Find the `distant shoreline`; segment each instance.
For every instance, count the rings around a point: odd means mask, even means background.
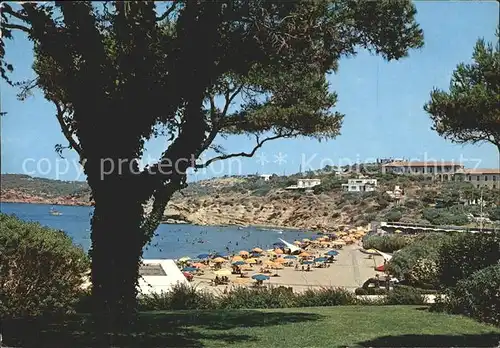
[[[40,205],[59,206],[69,206],[67,207],[76,206],[86,206],[90,207],[93,206],[89,203],[78,202],[72,203],[67,202],[63,203],[59,202],[55,202],[51,203],[47,202],[32,202],[34,201],[29,202],[20,200],[13,200],[7,199],[9,200],[0,199],[0,204],[4,203],[15,204],[36,204]]]

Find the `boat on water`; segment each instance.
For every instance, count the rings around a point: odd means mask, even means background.
[[[58,216],[62,215],[62,213],[53,208],[51,208],[49,212],[49,214],[54,216]]]

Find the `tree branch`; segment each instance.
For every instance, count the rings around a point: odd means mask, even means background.
[[[2,26],[7,29],[14,30],[19,30],[23,31],[27,33],[31,33],[31,30],[27,27],[21,25],[15,24],[13,24],[3,23]]]
[[[69,126],[64,120],[63,116],[66,111],[66,109],[61,107],[58,103],[54,102],[57,111],[56,116],[57,119],[59,123],[64,136],[65,136],[69,143],[71,148],[73,148],[81,157],[82,153],[82,150],[80,146],[75,140],[73,137],[73,134],[71,130],[70,132]]]
[[[223,160],[235,157],[251,157],[255,154],[257,150],[263,146],[263,144],[271,140],[272,140],[294,136],[295,135],[291,132],[284,134],[278,134],[274,136],[266,138],[261,141],[260,142],[258,136],[256,136],[257,140],[257,144],[256,145],[251,152],[247,153],[248,152],[243,152],[226,155],[217,156],[213,158],[202,164],[195,165],[195,169],[200,169],[208,167],[212,163],[216,161]]]
[[[173,3],[161,16],[157,17],[156,18],[157,21],[161,21],[168,17],[173,11],[177,5],[178,1],[174,1]]]

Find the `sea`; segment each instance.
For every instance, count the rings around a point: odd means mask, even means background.
[[[306,238],[311,238],[315,233],[308,231],[304,231],[275,228],[246,227],[230,226],[201,226],[186,224],[161,224],[157,230],[154,237],[149,245],[145,246],[143,256],[147,259],[176,259],[186,256],[193,258],[200,254],[215,252],[234,252],[242,250],[250,250],[255,247],[266,249],[272,248],[273,243],[280,242],[279,238],[289,242]],[[72,239],[75,244],[80,246],[87,252],[91,244],[90,235],[90,219],[92,215],[93,208],[84,206],[54,206],[62,215],[58,216],[50,215],[49,211],[53,206],[41,204],[11,203],[0,203],[0,212],[9,215],[14,215],[25,221],[34,221],[46,226],[66,232]]]

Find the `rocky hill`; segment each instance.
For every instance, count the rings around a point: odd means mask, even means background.
[[[340,225],[364,225],[377,220],[457,225],[464,225],[470,222],[467,213],[477,214],[479,207],[475,205],[464,205],[465,201],[479,198],[479,192],[469,184],[455,182],[443,183],[425,179],[418,176],[400,176],[376,174],[378,185],[376,192],[358,193],[342,192],[341,186],[351,175],[337,175],[327,172],[307,173],[307,176],[321,178],[321,184],[311,192],[285,189],[297,181],[303,175],[281,176],[273,176],[268,182],[257,176],[216,178],[192,183],[185,189],[175,195],[167,207],[164,216],[164,222],[184,222],[203,225],[255,225],[325,230],[335,230]],[[13,202],[82,205],[89,205],[90,190],[85,182],[68,182],[29,177],[25,175],[2,175],[2,202]],[[493,220],[500,219],[500,210],[494,203],[500,201],[500,192],[490,192],[483,190],[483,197],[488,201],[488,206],[485,210]],[[385,192],[394,190],[395,184],[404,189],[405,193],[402,199],[397,201]]]
[[[28,175],[18,174],[2,174],[0,179],[1,187],[1,195],[0,197],[2,202],[30,203],[60,205],[90,205],[90,190],[86,182],[76,181],[62,181],[36,177],[32,177]]]

